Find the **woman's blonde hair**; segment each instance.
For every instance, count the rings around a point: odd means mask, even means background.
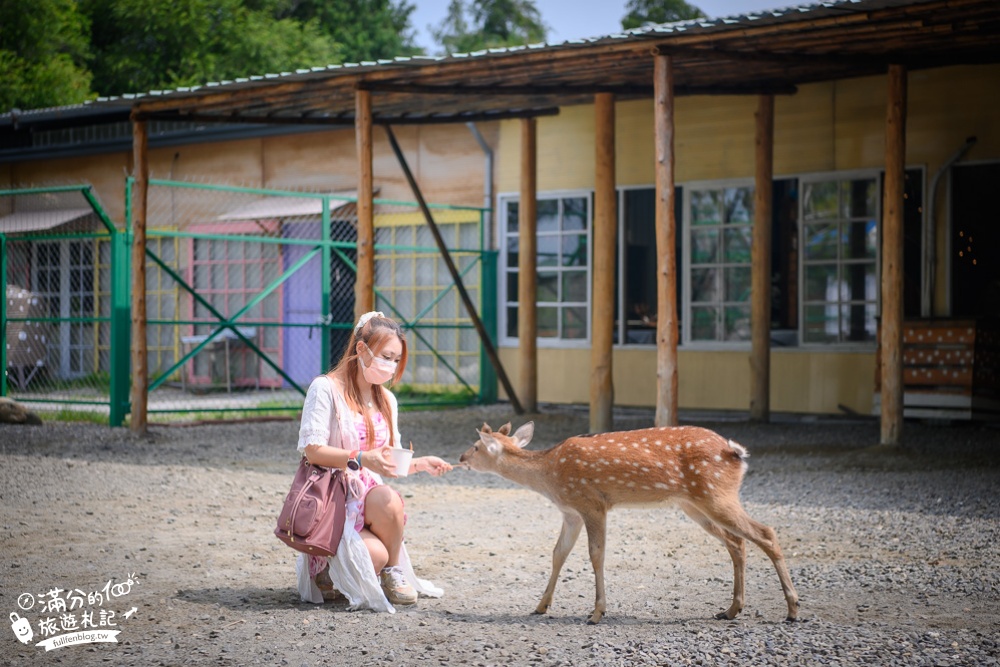
[[[362,413],[369,442],[374,446],[375,430],[370,414],[364,408],[361,391],[357,381],[359,366],[358,342],[363,342],[373,355],[393,336],[397,337],[401,344],[401,355],[395,372],[390,381],[391,385],[397,384],[405,369],[408,357],[407,343],[401,327],[396,321],[380,315],[371,316],[352,332],[341,358],[331,372],[343,378],[347,402]],[[379,385],[379,390],[373,385],[371,393],[374,409],[382,415],[384,421],[388,424],[390,444],[395,447],[395,428],[385,391]]]

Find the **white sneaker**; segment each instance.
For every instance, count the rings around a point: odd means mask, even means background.
[[[414,588],[406,582],[402,568],[398,566],[391,566],[383,569],[380,574],[380,579],[381,585],[389,602],[395,605],[407,605],[414,604],[417,600],[417,594]]]

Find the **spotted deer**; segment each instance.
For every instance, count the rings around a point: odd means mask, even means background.
[[[533,435],[534,423],[529,421],[510,436],[511,424],[505,424],[495,432],[486,423],[479,432],[479,440],[460,457],[460,463],[473,470],[494,473],[529,488],[550,499],[564,515],[561,531],[553,551],[553,568],[546,588],[534,614],[545,614],[550,607],[560,570],[585,525],[596,586],[595,607],[587,623],[598,624],[606,610],[604,567],[607,512],[614,506],[647,507],[673,503],[725,546],[733,562],[734,574],[732,605],[715,616],[719,619],[732,619],[744,608],[745,540],[753,542],[767,554],[777,571],[788,607],[787,621],[795,621],[798,611],[798,597],[791,580],[774,529],[751,519],[740,504],[739,493],[748,454],[744,447],[709,430],[696,427],[664,427],[572,437],[543,452],[525,450]]]

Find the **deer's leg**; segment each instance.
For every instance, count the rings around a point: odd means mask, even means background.
[[[751,541],[763,550],[772,562],[779,577],[788,609],[787,621],[796,621],[799,607],[798,595],[793,585],[774,529],[751,518],[738,502],[720,506],[712,506],[704,508],[705,513],[724,530]]]
[[[723,542],[732,560],[734,573],[733,578],[733,599],[730,608],[717,614],[715,618],[720,620],[733,619],[741,612],[744,606],[745,594],[745,576],[746,554],[745,540],[741,537],[726,531],[713,523],[711,519],[695,507],[688,505],[683,505],[682,510],[708,533]]]
[[[606,610],[606,604],[604,574],[604,566],[606,531],[606,512],[583,518],[587,528],[589,551],[592,564],[594,570],[596,591],[595,600],[595,605],[592,615],[588,620],[588,624],[597,624],[602,618]]]
[[[553,551],[553,563],[551,575],[542,598],[535,610],[534,614],[542,614],[546,613],[551,604],[558,577],[568,555],[571,551],[577,540],[583,525],[583,517],[575,512],[564,512],[562,525],[560,534]]]

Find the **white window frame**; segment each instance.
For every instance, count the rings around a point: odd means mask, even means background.
[[[798,347],[815,350],[857,350],[872,351],[878,343],[874,337],[871,341],[811,342],[805,340],[805,314],[806,308],[805,289],[806,285],[805,272],[805,256],[806,226],[804,216],[804,198],[802,194],[807,183],[835,181],[839,182],[862,179],[874,179],[877,193],[874,216],[876,228],[875,277],[876,286],[875,295],[875,306],[876,318],[881,315],[881,252],[883,227],[882,222],[882,194],[884,186],[880,169],[860,169],[856,170],[820,172],[798,175],[799,188],[798,209],[798,313]],[[842,260],[838,259],[838,267],[843,265]],[[926,187],[924,196],[926,200]]]
[[[682,218],[684,247],[685,251],[682,255],[681,275],[683,276],[682,295],[681,340],[685,348],[697,350],[733,350],[750,349],[751,340],[739,341],[717,341],[692,340],[692,259],[693,245],[691,241],[692,224],[691,215],[691,198],[692,192],[701,190],[733,188],[755,188],[754,178],[741,178],[684,182],[679,184],[682,189],[683,213]],[[754,223],[752,219],[749,228],[753,229]]]
[[[538,348],[583,349],[589,348],[591,344],[593,238],[593,189],[588,189],[540,191],[536,195],[537,200],[584,198],[587,202],[587,258],[585,271],[586,275],[586,337],[579,339],[536,337],[536,344]],[[508,235],[507,204],[513,201],[520,202],[520,192],[508,192],[497,194],[497,230],[499,254],[498,261],[498,299],[499,311],[498,322],[499,344],[503,347],[516,347],[520,344],[518,337],[508,336],[508,308],[517,302],[517,295],[507,295],[507,241]]]
[[[68,321],[76,318],[97,318],[98,298],[94,283],[98,269],[98,252],[94,239],[78,239],[74,240],[51,240],[32,244],[31,257],[31,289],[47,300],[54,296],[59,297],[59,313],[47,316],[60,318],[57,340],[49,339],[49,354],[57,355],[59,379],[68,380],[87,376],[95,371],[95,361],[100,357],[96,343],[92,338],[94,329],[98,324],[96,319],[93,323]],[[50,289],[44,292],[37,289],[40,269],[57,272],[59,283],[58,291]],[[42,266],[38,255],[42,246],[54,246],[59,248],[59,264]],[[74,245],[82,252],[85,247],[90,251],[90,262],[73,264],[71,259]],[[74,285],[72,278],[76,271],[91,271],[91,284]],[[90,311],[74,312],[73,305],[74,297],[81,299],[92,298]],[[72,339],[74,332],[80,339],[74,343]],[[89,350],[92,359],[85,358]],[[79,366],[75,370],[74,363]]]

